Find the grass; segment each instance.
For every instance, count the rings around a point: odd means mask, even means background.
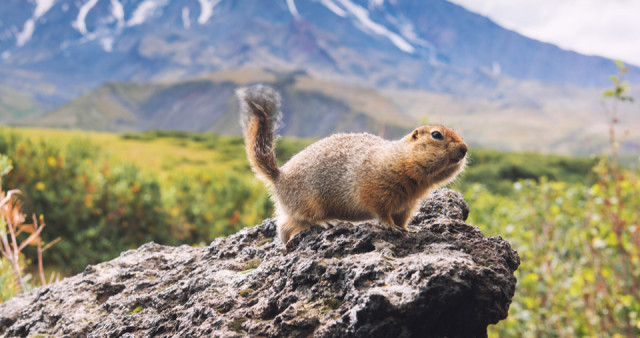
[[[210,133],[170,132],[156,131],[124,134],[54,129],[22,128],[5,128],[5,131],[10,131],[22,136],[32,138],[39,138],[62,145],[72,142],[91,142],[97,145],[115,161],[135,164],[141,171],[154,174],[162,181],[176,174],[195,174],[201,172],[217,173],[234,172],[253,177],[247,161],[242,138],[238,136],[222,136]],[[594,158],[582,158],[531,153],[506,153],[492,150],[472,149],[470,156],[471,162],[466,171],[456,183],[450,186],[454,189],[464,190],[474,183],[482,183],[495,192],[508,195],[512,188],[512,183],[520,179],[527,178],[538,179],[545,176],[553,180],[572,182],[580,182],[590,178],[589,174],[595,162]],[[283,163],[315,139],[280,138],[276,148],[279,165]]]
[[[41,139],[62,145],[66,145],[70,142],[79,142],[88,141],[98,145],[105,152],[115,160],[133,163],[143,171],[152,172],[163,178],[173,173],[180,172],[190,173],[202,170],[216,171],[235,170],[243,170],[250,172],[246,161],[243,147],[238,147],[237,144],[242,142],[240,138],[215,136],[218,142],[213,148],[210,139],[196,140],[180,136],[140,137],[126,137],[130,134],[120,134],[85,131],[75,131],[57,129],[23,128],[3,128],[27,138]]]

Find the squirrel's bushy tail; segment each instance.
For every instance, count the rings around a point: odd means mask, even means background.
[[[240,88],[236,92],[240,102],[241,116],[241,123],[245,139],[246,149],[251,166],[260,179],[270,184],[275,182],[279,175],[280,171],[276,163],[275,148],[275,127],[281,116],[280,109],[280,95],[273,89],[267,86],[261,85],[255,85],[248,87]]]

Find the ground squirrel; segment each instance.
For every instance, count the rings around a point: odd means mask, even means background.
[[[276,210],[278,234],[284,245],[293,236],[315,224],[333,220],[361,221],[376,218],[384,224],[405,229],[409,218],[429,190],[452,181],[464,168],[466,161],[467,146],[456,132],[441,126],[421,126],[400,140],[389,141],[367,133],[351,134],[335,134],[315,142],[294,156],[280,168],[276,164],[275,149],[275,126],[280,117],[280,95],[274,90],[262,84],[237,90],[241,108],[241,119],[249,161],[256,175],[270,187]]]

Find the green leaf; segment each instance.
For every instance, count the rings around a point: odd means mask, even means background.
[[[618,60],[614,60],[614,62],[617,66],[619,68],[619,72],[622,74],[625,74],[628,70],[628,69],[622,61]]]
[[[623,68],[624,67],[624,63],[622,61],[618,60],[614,60],[614,62],[619,68]]]
[[[1,155],[0,156],[0,177],[5,175],[9,173],[13,168],[11,159],[7,156],[3,154]]]

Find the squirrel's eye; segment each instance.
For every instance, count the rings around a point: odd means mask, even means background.
[[[441,132],[437,131],[432,131],[431,134],[432,138],[436,140],[443,140],[444,138]]]

